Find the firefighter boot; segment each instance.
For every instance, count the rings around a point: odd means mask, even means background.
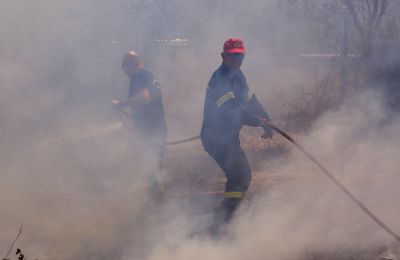
[[[232,218],[235,211],[238,207],[241,201],[241,199],[236,199],[238,198],[232,199],[227,199],[225,198],[222,202],[220,206],[216,209],[214,215],[213,222],[209,229],[209,233],[213,236],[217,236],[221,234],[221,230],[223,226],[229,223]]]

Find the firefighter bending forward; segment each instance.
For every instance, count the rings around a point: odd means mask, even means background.
[[[251,182],[252,176],[248,161],[245,154],[240,146],[239,133],[243,125],[255,127],[263,127],[264,131],[263,138],[272,138],[272,129],[265,124],[265,121],[270,121],[269,117],[255,95],[248,87],[245,76],[240,69],[246,52],[242,40],[231,38],[224,43],[223,50],[221,54],[223,62],[220,66],[212,75],[207,88],[204,109],[203,123],[201,131],[201,140],[204,148],[223,170],[227,179],[223,200],[220,206],[216,209],[213,222],[210,228],[211,234],[218,234],[222,224],[229,222],[244,196]]]
[[[121,66],[123,71],[130,80],[129,89],[129,98],[125,100],[112,99],[112,104],[118,108],[129,107],[131,111],[131,117],[135,132],[145,145],[146,151],[140,151],[140,153],[149,152],[153,153],[155,158],[154,163],[158,165],[157,173],[153,173],[151,177],[151,183],[156,192],[163,191],[162,182],[163,161],[164,151],[164,144],[166,140],[167,133],[167,129],[164,116],[164,111],[160,86],[158,81],[152,73],[144,68],[144,63],[136,52],[130,51],[124,57]]]

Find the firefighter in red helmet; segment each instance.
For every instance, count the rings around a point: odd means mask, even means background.
[[[250,184],[252,176],[247,158],[240,145],[239,134],[242,126],[246,125],[254,127],[263,127],[265,132],[263,138],[272,138],[272,129],[267,126],[264,121],[270,121],[269,117],[253,92],[248,86],[245,77],[240,68],[246,53],[245,48],[241,39],[231,38],[224,43],[222,55],[222,63],[218,69],[213,73],[207,87],[204,108],[203,122],[201,132],[201,139],[204,148],[223,170],[227,179],[224,196],[222,203],[216,211],[214,217],[210,230],[212,234],[217,234],[221,226],[229,221],[242,200]]]

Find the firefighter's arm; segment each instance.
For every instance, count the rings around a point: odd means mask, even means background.
[[[148,88],[141,88],[136,95],[124,101],[125,105],[131,107],[141,106],[150,102],[151,101],[151,97],[150,92]]]
[[[248,90],[247,100],[245,104],[245,109],[252,117],[251,124],[247,124],[255,127],[261,127],[263,128],[265,132],[262,137],[263,138],[272,138],[273,132],[271,128],[269,127],[267,123],[271,121],[269,116],[262,106],[259,102],[255,94],[249,89]]]
[[[111,102],[113,106],[121,108],[124,107],[132,107],[141,106],[150,102],[152,98],[148,89],[149,88],[143,88],[139,90],[139,91],[136,95],[128,99],[124,100],[113,99]]]

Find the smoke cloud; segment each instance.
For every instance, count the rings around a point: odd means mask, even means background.
[[[244,129],[252,136],[242,136],[272,148],[275,142],[283,142],[284,152],[269,156],[255,155],[255,151],[248,151],[254,174],[250,197],[241,206],[233,222],[226,228],[227,236],[216,240],[204,234],[212,217],[212,209],[219,197],[192,199],[194,192],[223,190],[223,174],[198,143],[166,148],[167,179],[173,188],[168,201],[160,206],[151,201],[147,175],[154,167],[153,158],[143,153],[146,147],[121,124],[110,105],[111,98],[126,98],[128,81],[120,68],[121,57],[129,50],[137,50],[145,60],[146,66],[160,79],[170,140],[181,139],[199,134],[202,120],[204,96],[208,79],[221,62],[220,54],[223,42],[230,37],[243,37],[247,50],[243,70],[251,87],[277,124],[283,124],[305,82],[306,62],[298,57],[301,52],[340,50],[340,43],[309,40],[309,34],[322,28],[311,28],[314,23],[295,10],[304,5],[299,1],[212,1],[131,1],[75,0],[65,1],[35,0],[27,2],[5,0],[0,3],[0,129],[1,133],[0,184],[0,256],[5,255],[22,221],[24,230],[16,246],[22,249],[28,259],[262,259],[311,259],[327,253],[339,257],[354,252],[367,253],[376,249],[390,247],[393,240],[373,222],[333,184],[299,151],[275,135],[273,141],[258,141],[261,130]],[[345,100],[341,108],[322,114],[306,133],[294,135],[295,139],[319,160],[379,217],[393,229],[400,231],[398,219],[400,208],[396,200],[399,196],[397,171],[400,167],[397,155],[400,151],[397,135],[400,123],[386,107],[383,93],[363,90]],[[326,32],[330,37],[341,39],[341,17],[330,17],[334,26]],[[184,46],[172,45],[171,39],[188,39]],[[321,65],[320,70],[328,69],[330,65]]]

